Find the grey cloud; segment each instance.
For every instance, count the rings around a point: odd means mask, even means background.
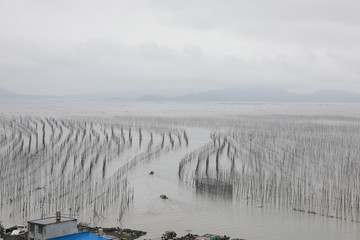
[[[113,0],[99,1],[26,1],[0,1],[0,86],[24,93],[73,94],[100,91],[121,91],[143,89],[160,92],[168,92],[173,89],[184,91],[195,91],[233,87],[246,87],[266,85],[289,89],[295,91],[309,91],[321,88],[333,88],[360,91],[359,77],[360,51],[360,17],[359,13],[360,2],[347,0],[291,1],[280,0],[272,1],[216,1],[212,0],[186,1],[117,1]]]
[[[340,1],[330,0],[308,1],[288,1],[284,0],[270,1],[255,1],[251,0],[245,1],[222,1],[220,5],[218,1],[204,1],[189,2],[183,1],[183,3],[174,6],[170,3],[164,4],[163,0],[156,5],[161,8],[174,13],[172,14],[164,14],[163,18],[163,22],[179,27],[194,28],[200,31],[218,30],[222,31],[235,33],[248,38],[260,41],[274,41],[291,44],[300,44],[321,46],[328,45],[336,45],[340,46],[346,44],[359,45],[360,32],[358,30],[360,26],[360,2],[351,0]]]

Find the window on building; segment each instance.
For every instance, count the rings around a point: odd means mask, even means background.
[[[34,238],[30,238],[30,240],[34,240]]]
[[[43,226],[42,225],[38,225],[38,233],[42,234],[43,232]]]
[[[34,224],[32,223],[29,224],[30,232],[34,232]]]

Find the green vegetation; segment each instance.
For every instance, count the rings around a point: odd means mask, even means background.
[[[0,238],[2,236],[5,229],[4,226],[3,227],[1,220],[0,223]]]

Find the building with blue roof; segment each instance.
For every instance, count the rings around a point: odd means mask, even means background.
[[[44,240],[68,235],[78,233],[77,224],[77,219],[70,218],[62,216],[60,212],[56,212],[56,217],[52,217],[33,220],[28,221],[28,240]]]
[[[64,236],[55,238],[51,238],[47,240],[86,240],[84,239],[91,240],[110,240],[112,239],[108,238],[95,234],[88,232],[81,232],[83,233],[78,233]]]

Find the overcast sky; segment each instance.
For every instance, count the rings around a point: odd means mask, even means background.
[[[318,89],[339,89],[360,92],[360,0],[342,0],[217,0],[142,1],[128,0],[0,0],[0,87],[19,93],[34,94],[72,94],[98,92],[144,91],[145,92],[171,94],[228,88],[245,88],[262,86],[282,88],[294,92],[308,92]]]

